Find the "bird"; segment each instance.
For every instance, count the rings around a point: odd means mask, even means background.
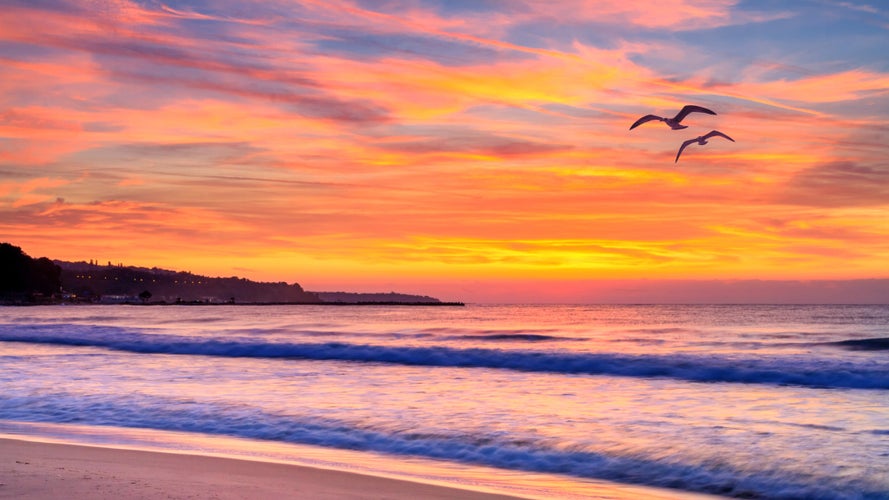
[[[631,130],[644,123],[654,120],[663,121],[674,130],[678,130],[687,128],[686,124],[681,126],[680,122],[689,114],[693,112],[698,112],[713,115],[718,114],[709,109],[700,106],[692,105],[685,105],[673,118],[667,118],[658,116],[651,114],[646,115],[636,121],[630,128]]]
[[[700,145],[706,145],[708,139],[717,136],[722,137],[731,141],[736,142],[732,138],[725,134],[721,132],[716,130],[712,130],[712,131],[702,136],[684,141],[677,154],[674,163],[678,162],[678,160],[681,154],[686,147],[696,142]]]

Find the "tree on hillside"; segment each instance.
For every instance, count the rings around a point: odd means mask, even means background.
[[[28,284],[29,288],[45,295],[50,296],[60,291],[61,287],[61,268],[46,257],[42,257],[31,262]]]
[[[0,295],[9,296],[17,295],[22,296],[41,294],[45,296],[50,296],[60,291],[61,285],[61,268],[45,257],[37,259],[32,258],[23,252],[21,248],[7,243],[0,243]]]

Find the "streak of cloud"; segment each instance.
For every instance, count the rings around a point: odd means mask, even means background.
[[[258,279],[308,280],[313,288],[410,276],[415,285],[477,278],[494,285],[514,280],[680,279],[798,279],[886,277],[889,197],[885,160],[889,151],[889,68],[885,59],[887,8],[874,2],[830,0],[774,5],[724,0],[597,1],[575,0],[546,4],[527,1],[356,0],[149,2],[122,0],[9,0],[0,21],[0,236],[33,254],[80,260],[108,250],[110,259],[227,275],[235,268],[252,269]],[[694,116],[685,132],[650,126],[627,132],[628,125],[644,114],[672,115],[686,103],[716,109],[717,116]],[[701,148],[678,165],[671,164],[679,143],[716,128],[738,141]]]

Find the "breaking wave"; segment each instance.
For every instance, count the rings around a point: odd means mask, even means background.
[[[841,479],[820,477],[816,474],[765,469],[756,463],[727,464],[704,461],[684,461],[678,456],[649,456],[618,450],[604,451],[588,445],[563,446],[544,438],[516,439],[497,431],[480,429],[472,432],[365,424],[339,419],[264,411],[260,409],[144,395],[120,396],[98,396],[85,400],[78,395],[61,392],[40,395],[0,395],[0,419],[27,421],[144,428],[211,434],[448,460],[517,470],[561,474],[744,498],[805,499],[848,499],[883,498],[880,482],[862,477]]]
[[[889,338],[868,338],[866,339],[860,339],[850,340],[828,343],[828,345],[837,346],[852,350],[880,351],[885,350],[889,350]]]
[[[304,343],[273,342],[260,338],[239,337],[223,340],[205,337],[195,337],[147,333],[109,326],[59,325],[0,325],[0,340],[31,343],[97,347],[143,354],[167,354],[251,358],[328,360],[438,367],[486,368],[548,373],[620,376],[643,378],[669,378],[695,382],[714,382],[803,386],[825,388],[889,389],[889,362],[856,362],[852,360],[823,359],[807,356],[781,356],[737,357],[691,354],[649,355],[520,350],[504,350],[489,348],[463,348],[443,346],[389,346],[338,342]]]

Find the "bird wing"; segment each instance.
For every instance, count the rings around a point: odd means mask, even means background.
[[[705,140],[715,136],[719,136],[729,140],[733,142],[736,142],[732,138],[725,134],[721,132],[716,130],[712,130],[712,131],[705,135],[704,138]]]
[[[714,111],[700,106],[692,105],[685,105],[673,119],[678,122],[685,118],[689,114],[693,112],[697,112],[704,113],[712,115],[717,115]]]
[[[648,114],[637,120],[630,128],[630,130],[631,130],[640,125],[649,121],[656,120],[661,120],[662,118],[658,116],[652,114]]]
[[[679,150],[674,161],[674,163],[678,162],[678,160],[681,154],[686,147],[691,144],[697,142],[698,139],[691,139],[684,141]]]

